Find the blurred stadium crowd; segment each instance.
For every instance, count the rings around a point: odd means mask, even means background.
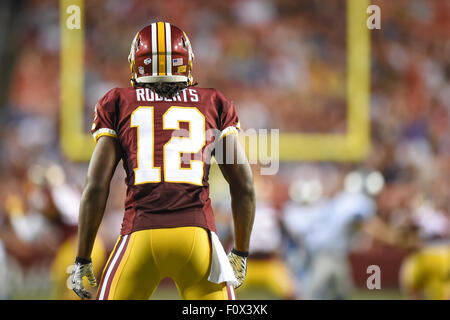
[[[352,297],[354,287],[366,287],[368,265],[380,266],[382,287],[402,288],[403,297],[440,298],[450,297],[450,255],[448,251],[450,236],[450,38],[450,2],[446,0],[379,0],[373,2],[381,7],[382,29],[371,31],[371,152],[365,161],[358,163],[309,162],[281,163],[277,176],[256,176],[258,203],[246,287],[262,288],[277,298],[347,299]],[[195,54],[194,75],[200,86],[217,88],[234,101],[243,126],[247,128],[279,128],[281,132],[322,132],[343,133],[346,129],[346,44],[345,1],[244,0],[222,1],[195,0],[129,1],[85,1],[85,81],[86,133],[90,126],[96,101],[110,88],[129,85],[128,51],[132,38],[141,26],[163,19],[183,28],[190,37]],[[23,1],[14,10],[11,32],[16,46],[11,60],[2,62],[3,77],[9,74],[0,113],[0,298],[75,298],[65,288],[66,268],[73,262],[79,199],[87,167],[87,163],[73,163],[63,157],[59,145],[59,1]],[[118,168],[93,260],[99,272],[118,235],[121,224],[124,192],[123,172]],[[212,193],[219,233],[225,244],[229,242],[230,220],[228,191],[212,169]],[[436,255],[424,259],[436,267],[437,278],[447,283],[426,287],[425,264],[416,256],[428,247],[438,248]],[[9,44],[1,43],[0,50],[6,51]]]

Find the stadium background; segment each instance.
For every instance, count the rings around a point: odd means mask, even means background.
[[[153,21],[167,21],[181,27],[190,37],[195,54],[194,75],[200,86],[217,88],[235,102],[243,128],[278,128],[281,134],[299,133],[303,137],[324,137],[324,144],[334,144],[333,136],[345,135],[350,129],[349,64],[348,3],[356,1],[283,0],[185,1],[115,1],[35,1],[1,1],[0,40],[1,69],[0,84],[0,297],[4,299],[62,299],[75,297],[65,287],[66,269],[73,260],[78,204],[88,164],[81,159],[92,149],[93,142],[86,138],[96,101],[110,88],[129,85],[128,51],[132,38],[141,27]],[[260,226],[271,243],[280,236],[279,245],[262,258],[272,259],[277,254],[283,269],[287,267],[292,288],[283,290],[264,283],[237,291],[242,298],[288,298],[285,291],[294,290],[289,298],[307,298],[303,282],[302,245],[295,230],[286,225],[286,208],[326,203],[345,190],[358,191],[365,185],[376,204],[376,218],[382,229],[370,227],[358,232],[346,259],[350,264],[352,287],[345,298],[409,298],[401,288],[401,266],[412,253],[432,242],[448,241],[450,236],[450,139],[449,128],[450,98],[450,2],[446,0],[379,0],[370,2],[381,7],[381,30],[366,31],[370,38],[369,108],[367,114],[367,146],[346,159],[322,147],[320,154],[308,155],[317,148],[293,142],[289,149],[298,150],[298,160],[281,161],[279,173],[274,176],[257,177],[258,196],[272,225]],[[124,193],[123,172],[119,168],[115,175],[94,261],[103,261],[115,242],[121,223]],[[63,56],[65,8],[71,3],[81,4],[83,45],[84,58],[80,78],[76,74],[79,65],[76,56]],[[212,193],[220,237],[229,244],[228,191],[216,168],[212,168]],[[366,286],[369,265],[378,265],[381,271],[381,290],[369,290]],[[165,281],[154,298],[178,298],[171,283]],[[75,105],[78,98],[82,109],[66,115],[64,105]],[[362,5],[363,23],[369,16]],[[70,132],[80,119],[82,127]],[[80,141],[71,141],[74,136],[81,136]],[[69,96],[63,101],[64,90]]]

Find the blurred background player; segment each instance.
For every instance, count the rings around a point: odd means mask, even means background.
[[[283,221],[285,228],[297,245],[297,259],[293,259],[293,264],[300,278],[300,288],[299,297],[310,299],[349,299],[353,293],[353,277],[349,257],[350,252],[355,248],[355,243],[360,242],[362,230],[373,236],[387,242],[393,236],[390,229],[376,216],[377,210],[376,203],[373,196],[380,192],[384,184],[383,178],[379,172],[349,171],[344,166],[337,170],[325,168],[319,172],[309,167],[307,178],[296,181],[291,187],[290,192],[292,201],[285,206],[284,210]]]
[[[412,299],[446,300],[450,300],[450,222],[446,216],[446,201],[432,201],[435,196],[434,192],[442,192],[437,184],[443,183],[438,181],[431,184],[429,193],[420,193],[411,202],[411,216],[406,227],[404,238],[411,239],[404,244],[413,251],[403,262],[400,272],[400,285],[406,297]],[[438,167],[446,166],[449,164],[437,163]]]
[[[281,299],[294,299],[296,281],[286,263],[283,250],[284,232],[281,220],[281,213],[279,199],[277,196],[278,190],[283,186],[275,180],[273,176],[258,175],[255,184],[257,196],[255,212],[255,220],[250,245],[250,255],[248,261],[248,275],[243,289],[252,289],[266,290],[276,298]]]
[[[259,175],[255,174],[255,190],[256,194],[255,217],[250,243],[250,254],[247,261],[247,273],[246,280],[240,291],[240,296],[243,298],[259,296],[264,297],[268,296],[275,299],[291,299],[295,298],[295,292],[296,280],[286,262],[285,252],[284,247],[285,237],[281,219],[281,211],[279,207],[280,202],[277,198],[277,194],[283,194],[277,191],[283,186],[272,176]],[[232,229],[231,212],[227,205],[222,205],[219,211],[223,219],[222,225],[231,228],[231,231],[224,227],[221,234],[224,238],[224,243],[230,243],[232,239],[230,238]]]
[[[419,248],[412,254],[405,259],[400,272],[400,279],[401,287],[406,297],[410,299],[445,300],[450,300],[450,279],[449,275],[450,269],[450,252],[448,239],[439,241],[435,240],[433,242],[424,244],[423,247]]]
[[[13,291],[8,294],[26,297],[40,296],[47,293],[54,299],[73,299],[77,296],[67,290],[67,268],[71,265],[76,249],[77,230],[76,226],[77,218],[76,210],[80,197],[80,191],[67,184],[65,173],[60,166],[53,163],[47,164],[34,164],[26,173],[26,181],[25,194],[18,194],[12,189],[5,203],[5,208],[8,218],[3,230],[9,228],[11,232],[4,232],[7,251],[17,251],[18,255],[14,258],[4,256],[2,261],[7,267],[5,281],[6,287]],[[105,248],[102,240],[97,239],[93,254],[100,263],[100,268],[95,271],[100,275],[101,266],[105,261]],[[35,288],[29,288],[28,293],[14,292],[18,281],[25,281]],[[40,261],[36,266],[30,265],[30,261]]]

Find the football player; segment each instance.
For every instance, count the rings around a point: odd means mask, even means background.
[[[248,273],[245,283],[241,290],[264,289],[274,297],[281,299],[291,299],[295,298],[295,284],[296,280],[290,271],[287,264],[283,258],[283,231],[281,215],[276,206],[276,200],[274,199],[275,189],[280,189],[280,184],[266,176],[255,176],[256,199],[255,218],[251,236],[250,247],[251,253],[247,262]]]
[[[236,137],[240,126],[234,105],[218,90],[195,87],[192,74],[194,56],[189,39],[180,28],[165,22],[157,22],[145,27],[137,33],[132,42],[129,57],[132,87],[111,89],[97,104],[91,132],[97,143],[90,162],[80,206],[78,252],[71,277],[72,289],[82,298],[90,298],[89,292],[83,287],[82,278],[86,275],[91,286],[96,285],[91,258],[94,239],[102,219],[112,177],[118,162],[122,159],[126,177],[127,191],[124,216],[120,235],[103,272],[97,295],[98,299],[149,299],[162,279],[168,277],[173,279],[182,299],[235,299],[233,287],[239,287],[245,278],[250,236],[254,217],[255,204],[252,171]],[[209,192],[208,180],[210,156],[220,154],[225,159],[235,160],[220,164],[221,170],[230,187],[234,224],[234,247],[227,257],[217,237]]]
[[[446,215],[444,211],[439,209],[433,202],[421,195],[413,203],[412,220],[406,231],[406,235],[410,238],[415,237],[416,241],[407,243],[409,249],[414,250],[405,259],[402,264],[400,271],[400,286],[405,296],[410,299],[445,300],[450,300],[450,243],[449,239],[450,231],[450,220]]]

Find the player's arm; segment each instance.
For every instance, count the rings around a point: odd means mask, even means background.
[[[221,161],[231,163],[223,163],[219,164],[222,173],[229,185],[234,228],[234,249],[243,252],[249,252],[250,237],[253,225],[255,210],[255,195],[252,172],[245,153],[234,133],[223,138],[223,159],[227,159],[227,150],[233,150],[234,156],[233,161]]]
[[[222,149],[223,155],[222,159],[227,159],[227,149],[233,152],[233,161],[223,161],[219,166],[225,179],[228,182],[230,191],[232,212],[234,227],[234,247],[229,255],[229,259],[234,271],[236,277],[239,283],[236,287],[242,286],[246,273],[246,259],[248,255],[250,238],[254,220],[255,210],[255,195],[252,172],[245,153],[243,149],[240,145],[237,138],[233,133],[223,138]]]
[[[91,254],[98,229],[102,220],[109,192],[110,183],[116,167],[120,159],[120,154],[119,147],[115,138],[104,136],[99,139],[94,150],[89,166],[86,181],[81,199],[79,214],[78,237],[78,248],[76,260],[71,275],[72,290],[81,298],[90,298],[90,293],[83,287],[82,278],[86,275],[91,286],[97,285],[93,270],[91,258]]]
[[[104,136],[99,139],[96,145],[90,161],[85,184],[81,199],[79,214],[78,237],[78,248],[77,257],[84,259],[89,259],[92,251],[96,235],[101,222],[109,193],[110,183],[120,158],[120,152],[119,147],[115,138]]]

